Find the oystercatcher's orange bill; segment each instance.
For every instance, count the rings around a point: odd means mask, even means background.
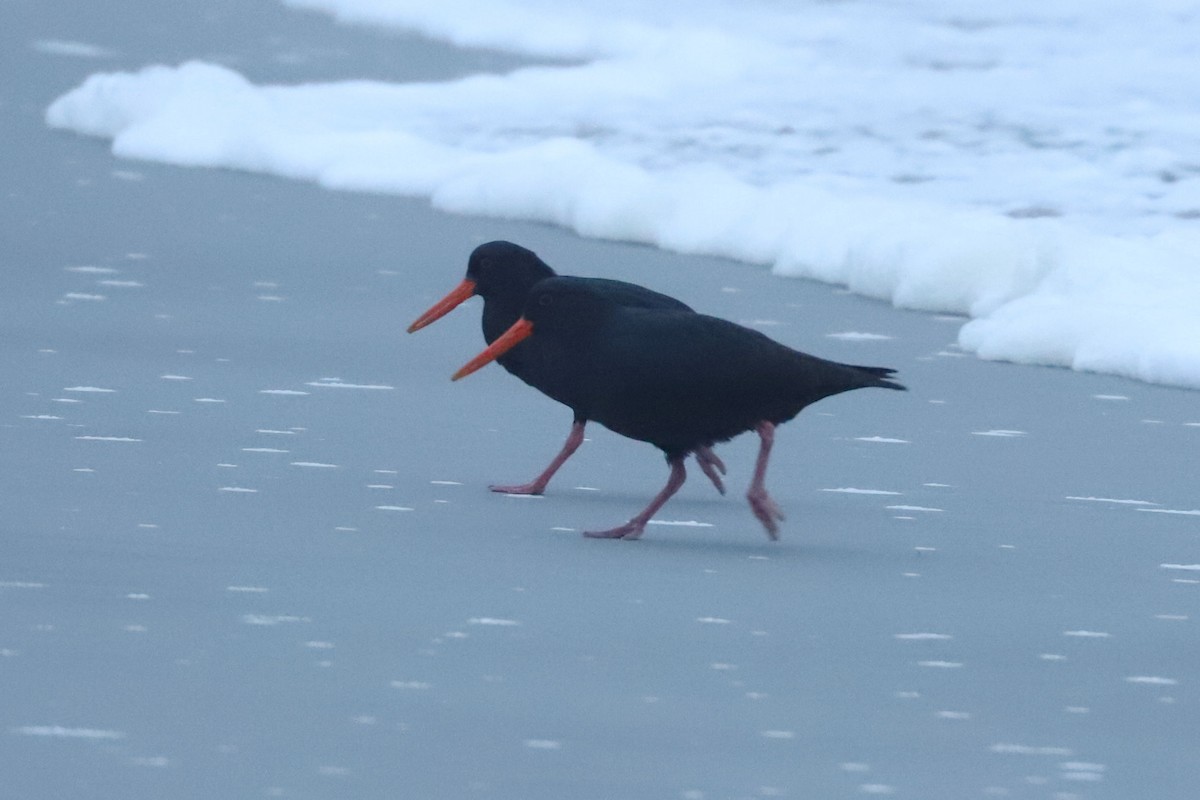
[[[476,371],[499,357],[533,334],[533,324],[522,317],[482,352],[462,367],[451,377],[454,382]]]
[[[460,304],[471,297],[474,293],[476,285],[475,281],[467,278],[441,300],[425,312],[407,328],[407,332],[412,333],[430,324],[443,316]]]

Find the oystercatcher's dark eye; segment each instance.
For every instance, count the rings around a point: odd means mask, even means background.
[[[553,296],[546,294],[540,296],[538,301],[539,305],[543,306],[547,306],[553,303]]]

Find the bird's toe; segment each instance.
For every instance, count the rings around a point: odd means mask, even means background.
[[[766,493],[750,492],[747,496],[748,501],[755,516],[764,527],[769,537],[773,540],[779,539],[779,528],[778,523],[786,518],[778,504]]]
[[[589,538],[638,540],[644,531],[644,527],[631,522],[625,524],[612,529],[601,531],[585,531],[583,535]]]
[[[726,489],[720,474],[714,469],[714,465],[710,462],[701,459],[697,457],[701,469],[721,495],[726,495]]]

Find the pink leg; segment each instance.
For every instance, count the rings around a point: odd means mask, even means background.
[[[722,460],[714,453],[710,447],[704,446],[696,449],[694,454],[698,463],[704,474],[708,477],[720,494],[725,495],[725,488],[721,476],[726,473],[726,468]]]
[[[539,476],[529,483],[518,485],[493,485],[489,487],[492,491],[501,493],[521,495],[541,495],[549,481],[566,460],[577,450],[584,438],[584,432],[585,422],[575,421],[572,426],[570,433],[562,448],[549,465]]]
[[[779,530],[777,522],[785,518],[781,509],[768,494],[764,485],[766,469],[773,443],[775,426],[768,422],[761,422],[755,427],[761,441],[752,482],[747,492],[747,499],[756,518],[763,524],[770,539],[776,541],[779,537]]]
[[[667,483],[645,509],[625,524],[609,530],[594,532],[585,532],[584,536],[595,538],[620,538],[632,540],[640,538],[647,524],[655,513],[676,493],[686,480],[686,471],[684,465],[684,456],[669,461],[671,470]]]

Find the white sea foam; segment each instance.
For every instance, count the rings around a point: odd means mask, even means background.
[[[98,59],[111,58],[117,54],[113,51],[97,45],[77,41],[52,39],[42,39],[32,43],[33,49],[44,54],[69,57]]]
[[[1074,753],[1070,748],[1055,746],[1035,746],[1013,743],[998,743],[991,746],[989,750],[994,753],[1009,754],[1071,757]]]
[[[1158,676],[1130,676],[1125,678],[1128,683],[1164,686],[1173,686],[1178,684],[1177,680],[1170,678]]]
[[[1109,498],[1092,496],[1067,496],[1066,499],[1070,500],[1117,504],[1122,505],[1133,505],[1138,506],[1157,505],[1150,501],[1134,499]]]
[[[954,720],[966,720],[971,718],[971,714],[968,712],[954,711],[943,710],[945,711],[939,711],[935,714],[938,718]]]
[[[311,618],[307,617],[292,615],[275,615],[253,614],[247,614],[242,616],[242,621],[244,624],[257,626],[273,626],[281,624],[304,623],[311,622]]]
[[[557,750],[561,749],[561,742],[556,740],[542,739],[528,739],[524,741],[524,745],[529,748],[539,750]]]
[[[927,632],[919,632],[921,633],[895,634],[892,637],[899,640],[920,641],[943,641],[952,639],[952,635]]]
[[[1194,158],[1200,126],[1200,87],[1195,74],[1195,9],[1176,0],[1124,3],[1077,0],[1019,0],[986,6],[948,1],[778,4],[757,0],[572,0],[284,0],[292,7],[324,11],[347,21],[404,29],[447,41],[570,61],[436,83],[393,84],[367,80],[290,86],[257,86],[230,68],[201,62],[95,75],[48,107],[49,125],[112,139],[117,156],[262,172],[337,188],[425,196],[442,210],[553,222],[587,235],[643,242],[682,252],[712,254],[770,266],[779,275],[813,277],[906,307],[968,315],[958,344],[986,358],[1060,365],[1200,389],[1200,169]]]
[[[20,735],[57,738],[74,738],[98,740],[111,740],[125,738],[125,733],[114,730],[74,727],[68,727],[56,725],[32,725],[14,728],[13,732]]]
[[[79,266],[72,266],[64,268],[66,271],[89,274],[117,274],[119,271],[113,268],[90,265],[81,265]]]
[[[309,382],[305,385],[316,387],[325,388],[338,388],[368,390],[393,390],[394,386],[379,384],[358,384],[350,383],[334,379],[323,379],[318,381]]]
[[[847,341],[880,341],[893,339],[894,337],[888,335],[864,332],[847,331],[842,332],[826,334],[826,338],[832,338]]]
[[[760,735],[765,738],[787,740],[793,739],[797,736],[794,731],[788,730],[771,729],[762,731]]]

